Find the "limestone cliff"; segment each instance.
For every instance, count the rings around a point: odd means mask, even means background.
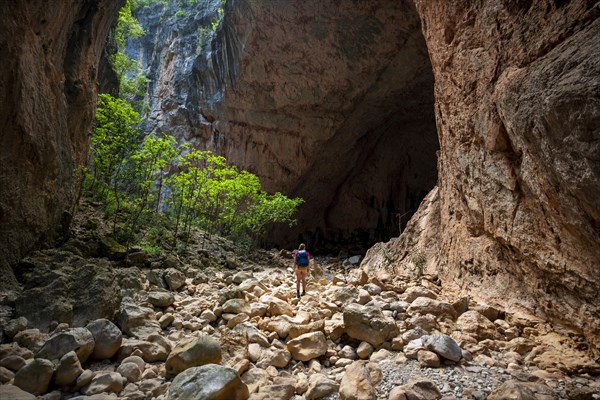
[[[149,34],[129,47],[129,54],[138,58],[151,76],[149,130],[169,131],[179,139],[226,155],[230,161],[257,174],[267,190],[303,197],[306,201],[300,212],[298,228],[285,227],[271,233],[272,242],[293,247],[300,240],[307,241],[310,248],[323,250],[344,247],[358,251],[378,240],[384,240],[399,233],[398,216],[413,212],[436,180],[435,152],[438,147],[433,114],[433,77],[417,13],[411,2],[382,0],[363,2],[344,0],[335,2],[309,1],[241,1],[227,2],[223,21],[209,43],[199,40],[199,33],[213,22],[218,2],[209,2],[200,9],[181,12],[157,7],[140,10],[137,15]]]
[[[438,166],[439,187],[422,206],[406,235],[371,252],[368,263],[381,266],[383,252],[392,253],[396,260],[410,260],[411,245],[421,245],[428,258],[430,271],[436,268],[445,285],[504,306],[516,315],[534,315],[586,334],[597,349],[600,344],[600,97],[600,55],[598,44],[600,33],[600,8],[592,1],[495,2],[436,2],[417,0],[417,4],[435,76],[436,116],[441,147]]]
[[[86,160],[88,137],[94,116],[98,64],[108,31],[123,1],[99,0],[80,0],[64,2],[0,1],[0,118],[1,134],[0,157],[0,270],[2,277],[0,285],[9,286],[15,282],[10,266],[20,259],[26,252],[39,245],[51,243],[63,234],[60,227],[68,225],[69,215],[77,188],[74,183],[74,170]]]

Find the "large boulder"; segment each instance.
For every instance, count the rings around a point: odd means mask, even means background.
[[[46,393],[54,372],[54,364],[48,360],[40,358],[37,358],[23,367],[15,374],[14,381],[14,385],[27,392],[37,395],[41,395]]]
[[[287,315],[293,318],[294,314],[294,310],[292,306],[287,302],[269,294],[265,294],[259,298],[260,302],[268,305],[267,312],[272,316],[283,315]]]
[[[236,331],[245,334],[249,343],[256,343],[263,347],[269,347],[269,340],[263,332],[250,323],[245,322],[236,326],[234,329]]]
[[[276,384],[270,385],[261,386],[258,393],[252,395],[252,400],[270,400],[274,399],[281,400],[289,400],[293,398],[296,392],[296,388],[291,384]]]
[[[302,361],[308,361],[323,355],[327,352],[327,343],[326,338],[323,332],[319,331],[304,334],[290,340],[287,344],[287,349],[295,360]]]
[[[212,364],[209,364],[198,367],[193,367],[186,370],[176,376],[168,390],[167,399],[172,400],[245,400],[249,398],[249,394],[248,387],[242,381],[238,373],[234,370],[220,365]]]
[[[36,355],[36,358],[41,358],[51,360],[60,360],[63,356],[71,351],[75,351],[80,362],[85,362],[89,356],[93,353],[95,343],[92,333],[86,328],[72,328],[52,334]]]
[[[109,267],[106,261],[100,260],[95,260],[91,263],[73,255],[63,255],[54,249],[45,255],[37,252],[27,260],[28,265],[34,266],[28,273],[24,274],[25,288],[16,301],[16,314],[27,318],[30,327],[34,327],[47,332],[52,322],[66,323],[72,326],[83,326],[89,321],[101,318],[111,318],[118,308],[121,301],[121,294],[116,275],[113,269]]]
[[[174,294],[172,292],[165,290],[156,290],[148,293],[148,300],[153,306],[158,307],[167,307],[173,304],[175,300]]]
[[[137,363],[133,362],[122,362],[117,369],[116,373],[117,372],[122,376],[129,382],[136,382],[140,380],[142,375],[142,370]]]
[[[454,340],[450,337],[446,335],[439,335],[427,336],[428,335],[420,337],[425,348],[449,360],[457,362],[462,358],[462,350]]]
[[[250,311],[250,306],[246,303],[244,299],[239,299],[229,299],[222,305],[222,309],[223,313],[231,313],[235,314],[244,313],[248,314]]]
[[[272,348],[270,349],[265,349],[261,351],[256,365],[259,368],[268,368],[269,366],[273,366],[277,368],[283,368],[287,367],[292,357],[290,351],[283,349]],[[254,355],[250,354],[251,358]]]
[[[495,325],[484,316],[475,310],[469,310],[459,316],[456,322],[457,327],[463,332],[468,334],[479,340],[490,339],[496,339],[500,337],[499,333]]]
[[[291,324],[289,330],[288,334],[292,339],[306,333],[319,331],[324,332],[325,328],[325,320],[318,320],[305,324]]]
[[[556,394],[547,386],[540,382],[522,382],[514,380],[508,380],[491,392],[487,398],[487,400],[502,400],[507,399],[530,400],[535,400],[541,398],[553,398]],[[586,397],[591,399],[594,397],[592,396]]]
[[[118,352],[118,358],[121,359],[132,355],[137,350],[141,353],[141,357],[144,361],[149,362],[165,361],[170,353],[170,346],[166,346],[162,341],[150,341],[155,335],[149,335],[148,340],[128,339],[124,339],[122,344]]]
[[[359,291],[356,287],[351,285],[345,286],[336,286],[331,289],[331,299],[335,302],[341,304],[352,303],[357,301],[359,296]]]
[[[405,290],[405,291],[402,295],[402,299],[408,303],[412,303],[416,299],[420,297],[427,297],[433,299],[437,299],[437,294],[430,289],[420,286],[411,286]]]
[[[377,379],[380,374],[371,374],[370,370],[367,366],[367,361],[357,361],[348,365],[340,383],[339,392],[339,396],[340,400],[373,400],[377,398],[375,387],[378,382]]]
[[[11,339],[19,332],[27,329],[28,323],[27,319],[24,317],[20,317],[18,318],[9,320],[4,325],[2,329],[5,335],[10,339]]]
[[[86,327],[92,334],[95,344],[92,357],[96,359],[109,359],[113,357],[119,349],[122,343],[122,334],[120,329],[112,322],[106,319],[99,319],[89,323]]]
[[[308,389],[304,395],[306,400],[316,400],[334,393],[338,392],[340,385],[333,380],[324,375],[320,373],[315,373],[317,374],[312,374],[309,378],[309,382]]]
[[[437,400],[442,398],[442,394],[434,382],[426,378],[410,377],[404,385],[394,388],[390,393],[389,398],[391,399],[432,400]]]
[[[172,291],[176,291],[185,285],[185,281],[186,277],[182,272],[174,268],[167,268],[164,272],[163,277],[169,287]]]
[[[49,334],[40,331],[39,329],[34,328],[24,330],[16,334],[13,339],[19,346],[27,349],[35,353],[39,351],[40,349],[46,342],[50,336]]]
[[[210,336],[204,335],[181,346],[176,346],[169,355],[166,361],[166,372],[171,375],[176,375],[184,371],[189,368],[213,363],[220,364],[222,357],[221,347],[218,340]]]
[[[149,335],[160,332],[162,330],[156,318],[156,314],[152,309],[138,305],[129,299],[125,299],[122,304],[116,316],[116,320],[122,331],[133,337],[140,339],[146,339]]]
[[[370,306],[365,306],[355,303],[351,303],[344,308],[343,313],[343,319],[345,327],[345,332],[351,337],[358,340],[365,341],[376,347],[381,345],[384,342],[394,337],[398,334],[398,329],[394,320],[384,316],[380,309]]]
[[[60,386],[67,386],[73,384],[77,379],[84,371],[82,367],[79,359],[75,351],[70,351],[61,358],[58,364],[55,374],[54,379],[54,383]]]
[[[93,375],[90,383],[82,388],[81,392],[88,396],[103,393],[120,393],[124,386],[124,379],[118,372],[102,371]]]
[[[410,315],[419,314],[425,315],[426,314],[431,314],[437,317],[445,315],[452,318],[456,318],[456,312],[454,308],[450,303],[430,298],[431,297],[417,297],[410,305],[407,309],[407,313]]]
[[[268,373],[268,372],[263,369],[259,368],[252,368],[245,372],[241,377],[243,382],[248,385],[248,389],[250,393],[254,393],[261,388],[267,386],[269,383],[271,378]]]

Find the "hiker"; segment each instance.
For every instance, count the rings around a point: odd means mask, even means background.
[[[293,255],[294,257],[294,271],[296,274],[297,297],[299,298],[305,295],[306,289],[306,278],[310,272],[310,255],[305,248],[305,244],[301,243],[299,246],[298,250],[294,251]],[[302,282],[302,293],[300,293],[300,285]]]

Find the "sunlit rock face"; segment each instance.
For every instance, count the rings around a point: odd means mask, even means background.
[[[202,26],[209,26],[219,2],[176,18],[175,11],[157,7],[140,11],[138,17],[149,33],[131,46],[130,53],[137,56],[150,73],[149,130],[168,131],[183,141],[224,154],[232,162],[259,175],[266,189],[304,198],[297,227],[273,229],[268,241],[283,246],[293,246],[305,240],[311,249],[323,251],[342,248],[358,251],[379,240],[399,234],[399,219],[404,223],[436,181],[436,151],[438,147],[433,110],[433,77],[417,14],[411,2],[382,0],[365,2],[345,1],[245,1],[227,2],[224,19],[211,43],[200,43],[198,33]]]
[[[61,236],[61,227],[66,226],[77,188],[73,183],[74,169],[85,162],[91,125],[93,120],[96,100],[97,68],[102,50],[111,24],[124,1],[100,0],[101,1],[81,0],[62,2],[0,2],[0,127],[0,270],[2,274],[1,285],[9,286],[15,281],[9,266],[30,249],[41,244],[50,243]]]
[[[439,187],[426,201],[405,235],[372,252],[369,262],[381,263],[381,254],[388,252],[398,259],[410,260],[410,246],[419,243],[425,252],[430,270],[437,269],[445,285],[504,306],[516,315],[535,315],[584,333],[598,349],[600,342],[600,173],[600,54],[597,47],[600,34],[600,10],[590,1],[556,2],[507,2],[485,1],[477,5],[466,2],[437,2],[417,0],[435,77],[436,115],[441,148],[439,159]]]

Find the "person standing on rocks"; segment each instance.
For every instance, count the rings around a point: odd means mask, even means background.
[[[306,294],[306,278],[310,272],[310,254],[306,251],[305,244],[301,243],[299,246],[298,250],[294,251],[293,255],[294,257],[294,272],[296,273],[296,277],[297,297],[299,298]],[[302,293],[300,293],[300,285],[302,285]]]

